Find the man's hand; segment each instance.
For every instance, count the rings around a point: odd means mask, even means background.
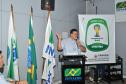
[[[77,39],[76,42],[78,47],[80,47],[82,45],[80,41]]]
[[[86,52],[86,48],[82,45],[80,41],[77,39],[76,41],[77,45],[80,49],[82,52]]]
[[[62,40],[60,39],[62,38],[60,33],[57,33],[56,35],[58,40]]]
[[[61,42],[62,38],[60,34],[61,33],[57,33],[56,35],[58,40],[57,47],[58,52],[59,51],[63,51],[62,50]]]

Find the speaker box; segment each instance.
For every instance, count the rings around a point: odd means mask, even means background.
[[[43,10],[47,10],[54,11],[55,5],[55,0],[41,0],[41,9]]]

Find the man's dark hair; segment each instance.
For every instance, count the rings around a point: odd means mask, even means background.
[[[2,51],[0,49],[0,54],[2,54]]]
[[[71,29],[70,32],[71,35],[73,32],[78,32],[78,30],[76,29]]]

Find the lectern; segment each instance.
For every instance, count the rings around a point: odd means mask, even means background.
[[[62,72],[62,84],[85,84],[85,78],[84,75],[85,77],[84,71],[85,73],[85,56],[83,55],[70,55],[68,56],[64,55],[66,56],[60,55],[61,66]]]

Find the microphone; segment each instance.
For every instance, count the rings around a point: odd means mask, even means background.
[[[74,40],[76,41],[76,44],[78,49],[77,52],[79,56],[80,53],[80,49],[79,45],[80,41],[78,39]]]
[[[79,49],[79,47],[78,41],[80,41],[78,39],[74,40],[76,41],[76,44]]]

